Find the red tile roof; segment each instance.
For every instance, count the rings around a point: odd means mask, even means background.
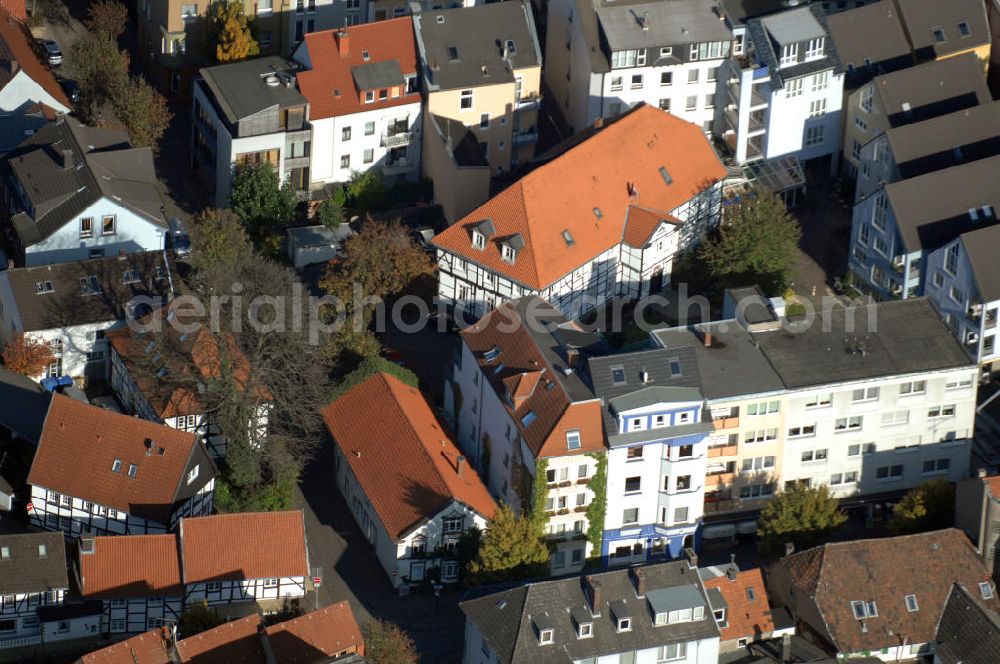
[[[775,625],[772,612],[769,605],[760,568],[738,572],[733,580],[724,575],[704,581],[706,589],[717,588],[722,594],[727,606],[726,613],[726,626],[721,628],[721,640],[728,641],[743,638],[751,638],[774,631]]]
[[[321,609],[307,613],[297,618],[270,626],[266,630],[268,638],[278,664],[306,664],[317,660],[322,656],[333,657],[345,652],[364,654],[364,644],[360,629],[347,601],[342,601]]]
[[[185,584],[220,580],[301,577],[309,576],[309,569],[302,512],[297,510],[282,512],[239,513],[182,519],[179,530],[183,545],[183,567]]]
[[[600,402],[592,397],[586,401],[574,403],[564,387],[558,372],[547,359],[525,324],[514,302],[504,302],[481,320],[461,332],[462,339],[476,358],[484,376],[490,383],[536,458],[588,453],[605,449]],[[539,376],[531,393],[523,389],[520,401],[508,402],[506,398],[508,386],[529,386],[524,376]],[[581,448],[571,451],[566,448],[566,431],[578,429],[581,435]],[[494,348],[501,351],[496,360],[487,360],[485,354]],[[534,413],[534,419],[526,426],[521,422],[528,412]],[[549,304],[539,301],[539,307],[554,311]]]
[[[0,66],[0,89],[13,77],[9,63],[12,61],[59,103],[72,110],[73,106],[58,83],[50,69],[40,60],[33,47],[33,39],[26,26],[17,19],[24,19],[24,0],[0,0],[0,61],[4,61],[7,66]]]
[[[623,234],[623,242],[631,246],[639,248],[644,247],[649,240],[651,235],[659,228],[662,223],[669,223],[677,225],[683,224],[673,216],[658,211],[636,206],[629,206],[627,214],[625,228]]]
[[[255,664],[266,661],[266,656],[259,633],[261,626],[260,616],[255,613],[243,618],[225,623],[216,627],[178,641],[176,645],[181,661],[185,664],[238,664],[242,663]]]
[[[93,553],[80,552],[81,595],[86,599],[141,597],[183,597],[183,586],[179,559],[177,535],[172,534],[152,535],[103,536],[93,538]]]
[[[185,471],[198,443],[196,435],[145,420],[120,414],[57,394],[52,398],[27,483],[163,523],[167,521],[179,491],[184,487]],[[121,460],[120,471],[112,471],[115,460]],[[137,467],[135,477],[128,476],[131,464]],[[146,441],[151,441],[152,448],[147,449]]]
[[[433,239],[434,245],[534,289],[543,289],[622,241],[630,205],[667,214],[725,176],[724,168],[699,127],[653,107],[642,104],[516,182]],[[496,231],[481,251],[472,246],[471,227],[485,219],[491,219]],[[500,242],[519,233],[524,243],[513,264],[502,259]],[[668,185],[661,173],[661,167],[671,181]],[[571,243],[564,238],[565,231],[573,238]]]
[[[421,393],[390,375],[379,372],[351,389],[326,407],[323,412],[327,427],[391,538],[395,540],[412,528],[437,514],[455,499],[488,519],[495,515],[496,505],[474,470],[467,464],[459,475],[457,458],[462,454]],[[373,429],[373,422],[378,424],[377,433]]]
[[[937,623],[954,583],[959,583],[986,608],[1000,613],[1000,600],[994,595],[990,600],[982,600],[978,587],[978,582],[990,579],[990,574],[979,560],[974,549],[962,531],[952,528],[914,535],[825,544],[819,556],[814,548],[785,558],[777,564],[784,566],[799,596],[814,602],[825,624],[812,626],[821,632],[827,631],[834,646],[841,652],[855,652],[878,649],[897,644],[900,636],[905,635],[910,643],[925,643],[935,641]],[[851,601],[875,601],[878,615],[866,621],[867,632],[853,615]],[[908,612],[905,596],[916,595],[918,611]]]
[[[305,47],[311,69],[297,73],[299,88],[310,104],[310,119],[314,120],[420,102],[420,92],[405,94],[405,82],[401,82],[403,94],[396,98],[368,103],[361,101],[363,93],[355,84],[352,68],[386,62],[397,61],[404,76],[417,74],[417,52],[413,32],[412,21],[408,16],[379,22],[347,27],[347,53],[340,55],[337,30],[310,33],[305,36]],[[370,55],[367,61],[362,55],[366,52]]]
[[[146,632],[82,656],[76,664],[176,664],[171,656],[171,650],[168,643],[164,638],[162,628]]]

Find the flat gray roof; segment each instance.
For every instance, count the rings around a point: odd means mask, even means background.
[[[827,36],[824,28],[806,6],[797,9],[781,12],[761,19],[762,23],[774,40],[781,44],[805,41]]]
[[[339,244],[354,234],[347,223],[342,223],[335,229],[320,225],[290,228],[285,230],[297,247],[331,246]]]
[[[952,167],[886,185],[885,191],[907,250],[935,249],[954,239],[960,234],[987,225],[997,223],[1000,212],[1000,187],[997,182],[1000,171],[1000,156],[994,156],[973,162]],[[993,217],[987,220],[981,211],[982,206],[993,206]],[[974,207],[977,211],[977,219],[973,220],[969,213]]]
[[[654,342],[667,349],[692,348],[697,366],[701,393],[708,400],[724,399],[737,396],[784,391],[784,385],[759,348],[754,345],[751,335],[734,320],[725,320],[691,326],[661,329],[651,333]],[[704,334],[707,330],[712,335],[712,346],[705,347]]]
[[[713,10],[712,4],[697,0],[659,0],[654,2],[632,3],[621,5],[609,3],[596,9],[601,28],[612,51],[710,41],[730,41],[731,33]],[[643,29],[643,18],[648,29]]]
[[[235,125],[240,120],[275,106],[282,107],[307,104],[306,99],[298,91],[295,73],[299,67],[294,61],[275,56],[268,56],[235,63],[220,65],[201,69],[200,74],[230,124]],[[272,75],[278,78],[278,85],[269,85],[265,80]]]
[[[818,318],[811,324],[770,331],[753,333],[753,338],[787,387],[793,389],[874,378],[972,366],[973,362],[927,298],[917,298],[832,310],[825,324]],[[847,324],[853,320],[853,331]]]

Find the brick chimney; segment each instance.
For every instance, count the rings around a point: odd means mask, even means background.
[[[62,166],[63,170],[68,170],[72,169],[74,165],[73,152],[71,149],[62,149]]]
[[[341,29],[336,34],[336,40],[338,53],[340,57],[344,57],[348,55],[350,51],[349,35],[345,29]]]
[[[456,471],[459,477],[463,477],[463,470],[466,460],[465,455],[459,455],[456,460]]]
[[[646,580],[643,571],[640,567],[632,567],[630,570],[637,597],[641,598],[645,596],[646,586]]]
[[[601,612],[602,599],[601,583],[593,576],[585,576],[586,593],[590,602],[590,608],[592,616],[599,616]]]

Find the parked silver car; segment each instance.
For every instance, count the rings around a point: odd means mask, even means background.
[[[181,259],[188,258],[191,254],[191,245],[188,233],[181,220],[176,218],[170,218],[168,222],[169,227],[168,236],[171,248],[175,257]]]
[[[48,64],[52,66],[57,66],[62,64],[63,60],[63,54],[60,47],[55,40],[41,39],[39,43],[45,54]]]

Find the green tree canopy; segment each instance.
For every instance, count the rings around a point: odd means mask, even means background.
[[[844,523],[848,517],[840,510],[838,500],[831,496],[827,486],[812,488],[795,484],[780,494],[763,509],[757,521],[757,533],[763,548],[770,551],[780,551],[786,542],[791,542],[800,550],[817,545],[833,530]]]
[[[390,198],[388,188],[384,179],[376,169],[370,169],[363,172],[353,172],[346,192],[349,198],[349,204],[356,213],[363,214],[383,210],[387,208]]]
[[[207,602],[203,601],[185,608],[178,621],[178,634],[180,638],[186,638],[221,625],[226,621],[208,606]]]
[[[232,182],[231,201],[231,208],[243,221],[252,237],[259,241],[268,231],[288,224],[294,219],[296,204],[295,195],[288,183],[281,184],[279,174],[269,163],[265,162],[255,166],[249,166],[240,170]]]
[[[240,61],[260,54],[260,48],[251,31],[242,0],[218,0],[210,6],[208,14],[209,22],[208,32],[210,47],[215,54],[216,59],[219,63]]]
[[[365,647],[365,658],[373,664],[417,664],[418,658],[415,647],[411,638],[397,625],[381,620],[372,620],[363,626],[362,631]]]
[[[758,284],[767,294],[782,293],[791,281],[797,259],[801,229],[796,219],[790,214],[781,197],[767,190],[758,188],[753,196],[725,209],[723,223],[703,239],[698,254],[718,288],[724,288]]]
[[[127,53],[118,48],[116,38],[104,31],[91,31],[80,36],[71,48],[71,56],[76,68],[76,79],[80,87],[81,99],[80,109],[87,121],[92,121],[92,116],[95,111],[116,98],[127,88],[129,59]]]
[[[208,270],[219,266],[232,267],[253,251],[244,226],[239,217],[228,209],[209,208],[202,211],[196,218],[189,231],[192,245],[192,261],[198,270]]]
[[[418,387],[418,380],[415,374],[407,368],[398,365],[383,357],[377,355],[364,358],[356,368],[344,377],[331,394],[331,402],[355,386],[361,384],[371,376],[381,372],[386,373],[395,377],[405,384],[414,387]]]
[[[901,501],[895,504],[889,524],[891,530],[897,534],[910,534],[952,527],[954,519],[955,495],[955,485],[948,480],[940,478],[928,481],[908,492]]]
[[[470,583],[484,584],[529,578],[545,575],[548,571],[549,551],[536,523],[528,515],[518,515],[508,505],[501,505],[482,537],[477,557],[469,563],[467,571]]]
[[[344,207],[333,198],[330,198],[320,203],[316,211],[316,221],[321,224],[331,229],[335,229],[343,223],[345,219]]]

